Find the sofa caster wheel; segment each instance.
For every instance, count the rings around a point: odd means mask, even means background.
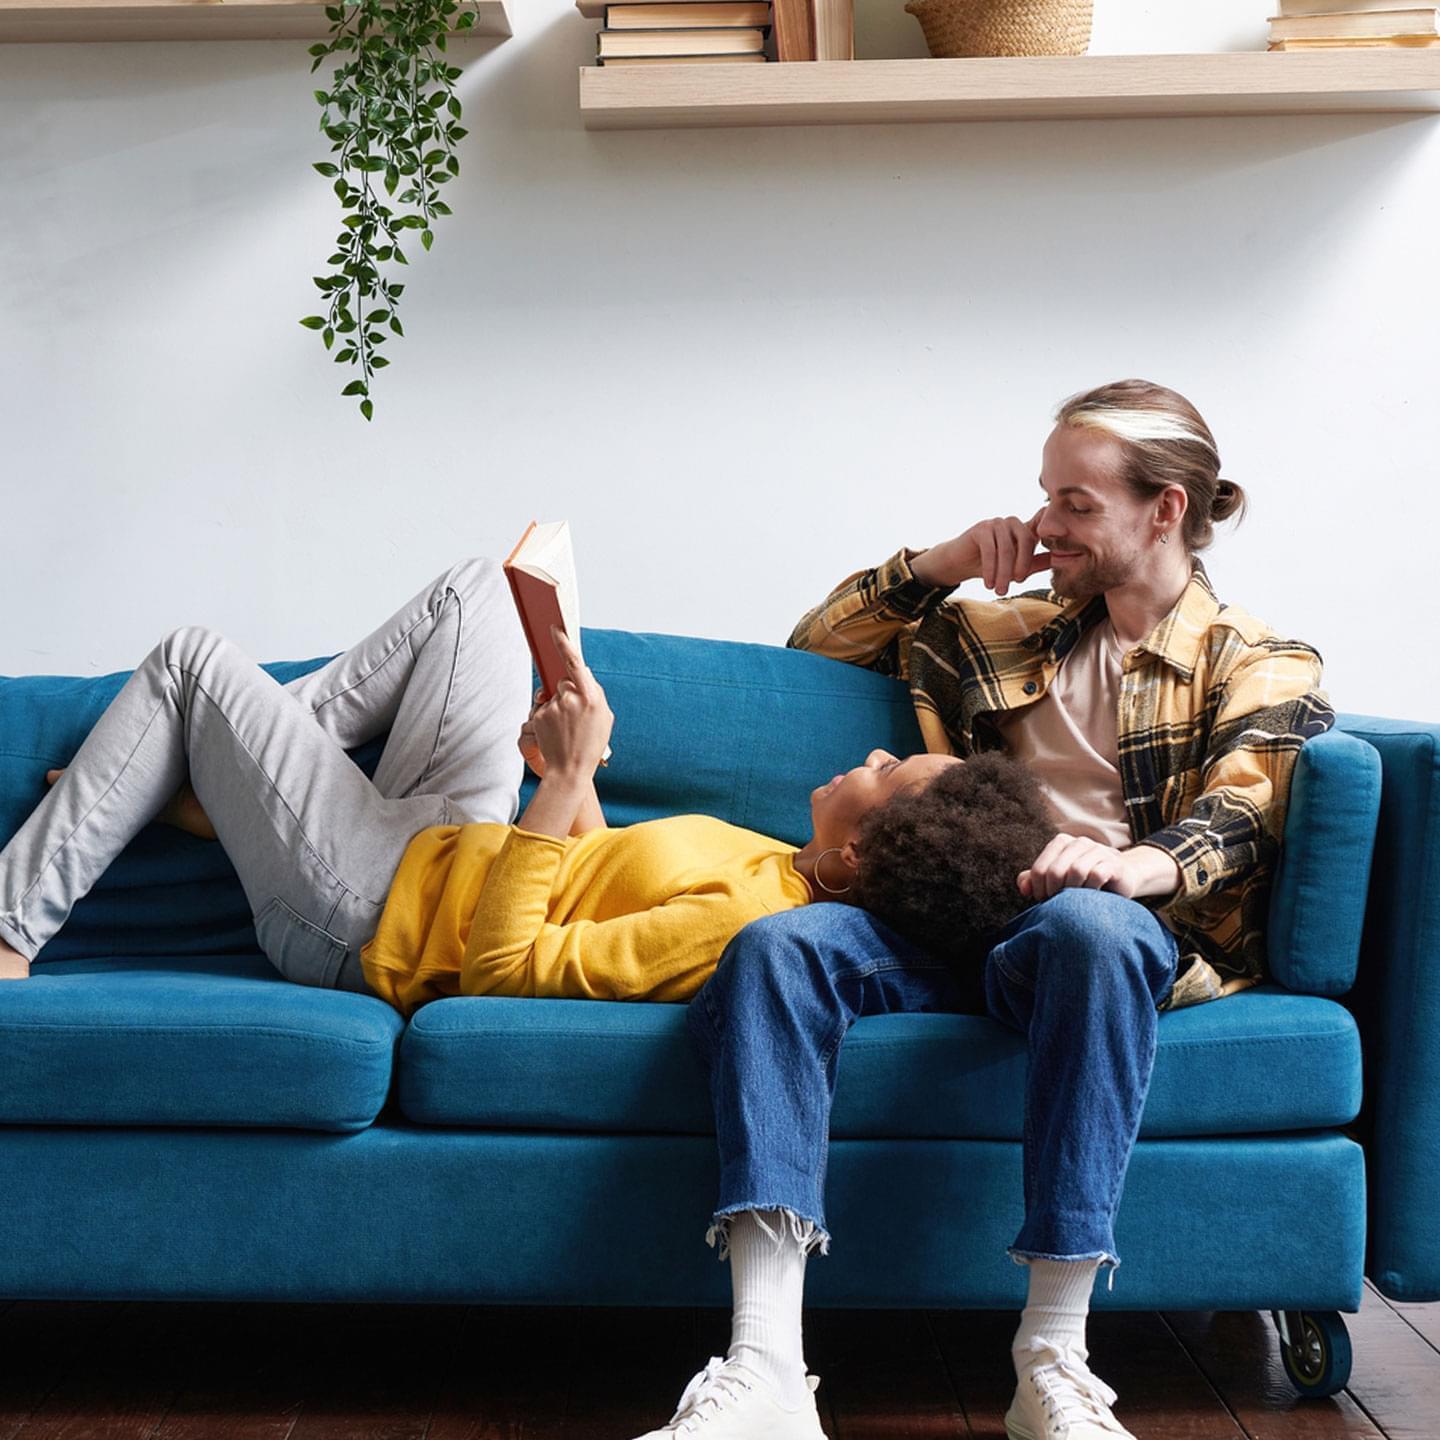
[[[1345,1387],[1350,1376],[1352,1361],[1352,1347],[1344,1320],[1338,1312],[1272,1311],[1272,1318],[1280,1335],[1282,1360],[1287,1376],[1303,1398],[1321,1398],[1333,1395]]]

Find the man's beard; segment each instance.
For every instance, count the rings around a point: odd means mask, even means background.
[[[1115,559],[1099,563],[1087,553],[1085,559],[1080,565],[1067,566],[1062,574],[1052,574],[1051,587],[1056,593],[1068,599],[1086,601],[1126,583],[1132,578],[1135,568],[1132,562]]]

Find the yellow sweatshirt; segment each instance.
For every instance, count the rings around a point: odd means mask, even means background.
[[[712,973],[727,942],[751,920],[808,902],[808,887],[792,863],[797,848],[707,816],[689,815],[596,831],[563,840],[497,824],[430,827],[412,837],[397,869],[375,935],[360,951],[368,985],[408,1018],[421,1004],[443,996],[490,995],[677,1001],[689,1000]]]

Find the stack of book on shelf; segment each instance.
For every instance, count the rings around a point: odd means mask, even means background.
[[[598,37],[598,62],[602,65],[644,65],[688,63],[759,63],[771,59],[780,61],[849,60],[854,59],[854,0],[722,0],[576,0],[576,6],[587,18],[602,18],[605,24]],[[767,31],[774,42],[767,46]]]
[[[604,27],[598,34],[598,62],[601,66],[716,63],[765,63],[765,43],[771,20],[769,0],[623,0],[605,5]]]
[[[1344,48],[1420,48],[1440,46],[1440,5],[1405,7],[1396,0],[1278,0],[1279,14],[1270,18],[1269,51],[1330,50]]]

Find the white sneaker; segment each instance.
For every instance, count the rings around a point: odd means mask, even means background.
[[[1024,1370],[1004,1423],[1010,1440],[1137,1440],[1117,1419],[1110,1410],[1117,1398],[1116,1392],[1097,1378],[1074,1349],[1058,1347],[1038,1336],[1029,1341],[1033,1357]]]
[[[769,1387],[743,1365],[713,1356],[702,1371],[694,1376],[683,1393],[674,1416],[663,1428],[648,1432],[638,1440],[664,1440],[668,1437],[702,1435],[707,1440],[825,1440],[813,1396],[820,1382],[817,1376],[806,1375],[809,1394],[799,1410],[785,1410]]]

